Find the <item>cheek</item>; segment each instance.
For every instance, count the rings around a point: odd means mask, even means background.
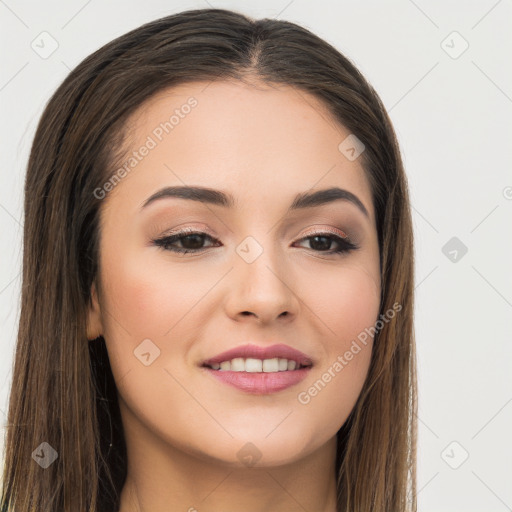
[[[370,271],[367,266],[355,264],[345,266],[339,271],[324,278],[317,276],[316,280],[310,281],[308,285],[311,289],[307,291],[308,303],[311,308],[328,329],[330,333],[329,339],[333,339],[330,349],[342,349],[344,345],[366,328],[374,324],[378,316],[380,304],[380,286],[374,272]]]
[[[330,280],[322,280],[323,286],[314,293],[309,294],[313,301],[311,307],[320,318],[326,334],[324,348],[325,354],[322,363],[300,389],[297,395],[298,402],[312,414],[323,418],[325,432],[339,429],[346,420],[358,398],[366,378],[371,358],[373,339],[372,329],[378,318],[380,303],[380,287],[374,273],[370,272],[366,266],[347,266]]]
[[[163,256],[144,258],[126,251],[122,258],[118,258],[119,251],[112,246],[104,249],[102,280],[105,284],[102,299],[104,334],[113,373],[121,392],[132,380],[137,382],[137,387],[126,395],[138,401],[139,386],[155,386],[155,371],[171,384],[177,385],[167,374],[162,373],[166,367],[172,367],[172,361],[182,361],[189,348],[189,340],[197,335],[197,330],[201,325],[198,318],[206,318],[214,313],[217,303],[213,304],[204,299],[222,276],[222,272],[212,272],[208,265],[198,265],[192,270],[187,267],[187,262],[171,263]],[[148,367],[144,366],[144,357],[151,362]],[[148,399],[141,396],[142,403]],[[129,374],[129,379],[123,378]]]
[[[108,287],[105,294],[106,307],[110,310],[116,321],[107,322],[111,328],[117,330],[121,327],[134,338],[143,338],[150,337],[161,338],[172,329],[179,329],[177,324],[208,290],[209,281],[200,279],[183,271],[180,266],[147,264],[143,259],[126,257],[107,268],[104,275],[108,278]]]
[[[113,374],[120,391],[132,381],[136,381],[140,387],[150,383],[145,380],[155,373],[146,370],[158,368],[161,372],[163,360],[180,351],[179,335],[175,336],[176,343],[165,343],[166,334],[178,333],[183,324],[179,321],[185,317],[193,297],[187,298],[186,294],[190,287],[185,281],[183,274],[178,271],[165,275],[160,268],[148,264],[143,259],[130,256],[129,251],[125,252],[122,258],[115,255],[123,254],[122,249],[115,253],[111,247],[105,247],[102,265],[102,283],[104,283],[101,307],[103,315],[104,336],[108,351]],[[135,388],[134,397],[139,392]],[[151,365],[145,366],[148,361]]]
[[[172,375],[176,371],[168,361],[182,359],[185,345],[179,341],[188,339],[185,331],[190,321],[189,313],[211,284],[192,285],[191,276],[178,266],[150,264],[142,258],[137,259],[125,253],[124,258],[115,258],[113,252],[104,251],[105,263],[103,267],[103,276],[105,284],[102,305],[106,312],[104,319],[104,335],[114,379],[125,411],[132,411],[143,423],[150,424],[156,421],[154,428],[163,427],[162,434],[171,423],[178,439],[187,439],[187,422],[194,420],[186,417],[189,411],[184,405],[189,397],[166,370],[172,368]],[[177,414],[182,417],[183,421],[177,420]]]

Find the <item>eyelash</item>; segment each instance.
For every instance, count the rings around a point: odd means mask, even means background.
[[[197,249],[185,249],[177,247],[170,247],[171,243],[178,241],[189,236],[193,236],[197,235],[204,236],[215,243],[220,241],[204,232],[198,231],[191,231],[185,230],[174,234],[157,239],[153,239],[151,243],[164,250],[182,254],[203,252],[207,248]],[[338,244],[339,248],[334,250],[322,251],[311,249],[315,252],[330,255],[341,255],[358,249],[360,247],[346,238],[341,237],[330,232],[316,232],[300,239],[299,242],[316,237],[320,237],[333,239]]]

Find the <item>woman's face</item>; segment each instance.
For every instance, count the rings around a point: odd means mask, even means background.
[[[93,286],[94,307],[90,312],[88,329],[104,335],[118,392],[125,430],[201,458],[235,467],[252,463],[271,466],[300,459],[332,442],[354,406],[366,377],[372,349],[372,337],[361,335],[378,320],[380,297],[379,250],[371,192],[358,155],[361,148],[346,129],[334,122],[316,98],[288,86],[253,86],[227,81],[210,83],[192,83],[169,89],[152,98],[130,119],[131,133],[123,168],[94,195],[102,197],[101,220],[99,294]],[[283,344],[306,355],[311,366],[301,370],[287,370],[286,353],[268,353],[240,368],[240,359],[231,364],[245,373],[204,367],[204,362],[224,352],[249,344],[263,349]],[[166,187],[198,187],[216,190],[197,198],[174,197]],[[332,188],[343,190],[314,201],[291,208],[297,197]],[[198,234],[175,240],[168,238],[184,229]],[[219,200],[220,193],[232,198],[233,205]],[[226,375],[237,379],[238,385],[227,383]]]

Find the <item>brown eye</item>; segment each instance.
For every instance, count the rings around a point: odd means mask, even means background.
[[[323,233],[317,233],[301,239],[300,241],[309,241],[310,247],[314,252],[323,252],[329,254],[339,254],[348,252],[359,248],[347,238],[349,237],[341,237],[329,232],[325,232]],[[334,243],[338,247],[333,249],[331,248]]]
[[[154,245],[155,245],[169,251],[183,254],[197,252],[204,250],[203,244],[206,239],[216,242],[218,241],[206,233],[185,231],[186,232],[181,232],[168,236],[153,240]],[[180,243],[182,247],[175,246],[176,242]]]

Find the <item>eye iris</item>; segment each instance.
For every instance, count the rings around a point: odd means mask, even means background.
[[[331,245],[332,241],[329,237],[321,235],[315,235],[317,236],[312,236],[310,239],[310,244],[313,249],[318,250],[329,250]],[[323,239],[325,243],[317,243],[318,241]]]
[[[204,241],[204,235],[198,234],[192,234],[181,237],[181,244],[185,247],[183,248],[194,250],[192,249],[197,249],[201,248]],[[186,241],[192,241],[192,243],[187,244]]]

